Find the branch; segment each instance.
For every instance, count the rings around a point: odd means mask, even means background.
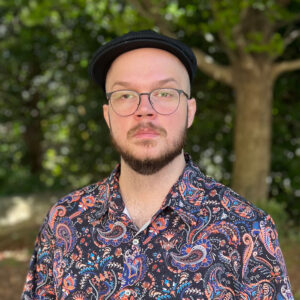
[[[209,76],[213,77],[215,80],[223,82],[229,85],[232,85],[232,77],[231,68],[220,65],[214,62],[211,57],[197,48],[194,48],[193,50],[197,59],[197,64],[200,70],[207,74]],[[161,33],[173,38],[177,38],[175,34],[170,30],[170,26],[168,22],[156,11],[154,12],[152,8],[147,1],[143,0],[142,1],[136,0],[128,0],[138,11],[141,15],[147,18],[154,19],[155,23],[160,29]]]
[[[224,30],[220,29],[219,31],[218,29],[217,35],[221,43],[223,43],[225,52],[228,56],[231,61],[234,61],[235,55],[234,51],[233,50],[229,45],[228,47],[228,42],[226,38],[226,36]],[[215,5],[214,7],[214,3],[211,3],[211,8],[213,16],[216,20],[218,19],[218,15],[217,10]]]
[[[275,80],[280,75],[285,72],[295,71],[296,70],[300,70],[300,59],[296,59],[296,60],[282,62],[278,63],[273,66],[272,75],[272,79]]]
[[[247,34],[256,28],[251,28],[256,25],[252,21],[254,13],[252,9],[248,7],[243,9],[240,14],[240,19],[238,23],[232,28],[232,37],[235,44],[235,51],[232,51],[232,55],[228,57],[230,57],[232,64],[241,63],[248,68],[255,65],[255,58],[252,53],[247,51],[248,42],[247,38]],[[229,46],[225,47],[229,49]],[[257,19],[259,17],[255,16]]]
[[[170,30],[170,26],[166,19],[164,19],[158,11],[158,7],[156,5],[155,10],[155,12],[151,5],[151,1],[147,1],[143,0],[139,1],[140,0],[128,0],[128,2],[132,4],[141,15],[146,18],[152,20],[154,20],[155,24],[160,28],[160,32],[163,34],[176,39],[176,35]]]
[[[247,42],[244,35],[243,28],[245,24],[243,23],[247,23],[248,16],[249,12],[249,9],[244,9],[241,13],[240,17],[240,21],[233,27],[232,32],[232,36],[235,42],[237,48],[240,54],[242,54],[244,53],[247,46]]]
[[[285,47],[287,47],[289,45],[300,36],[300,29],[296,30],[294,30],[289,33],[289,34],[284,40]]]
[[[232,76],[232,72],[230,67],[223,66],[214,62],[213,61],[211,57],[207,55],[199,49],[197,48],[193,48],[193,52],[194,52],[197,59],[197,64],[199,69],[208,75],[214,78],[215,80],[220,81],[231,86],[233,82]]]
[[[292,26],[296,25],[297,27],[297,24],[300,20],[300,14],[296,14],[291,18],[290,18],[287,20],[278,21],[275,25],[274,28],[277,32],[280,28],[287,26]]]

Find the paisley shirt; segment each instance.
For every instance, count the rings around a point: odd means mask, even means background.
[[[59,200],[48,213],[36,241],[35,250],[31,261],[22,299],[189,299],[293,299],[284,260],[278,241],[278,236],[271,217],[245,200],[230,189],[208,177],[204,176],[188,155],[185,155],[187,163],[183,173],[167,195],[160,210],[154,216],[147,227],[139,231],[124,211],[124,205],[119,190],[119,165],[107,179],[76,191]]]

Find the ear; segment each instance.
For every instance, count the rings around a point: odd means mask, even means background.
[[[187,127],[190,128],[193,123],[196,111],[197,106],[196,104],[196,100],[193,98],[192,98],[187,101],[188,107],[188,112],[187,110],[188,116],[188,122]]]
[[[110,123],[109,112],[109,108],[108,104],[104,104],[103,107],[103,115],[107,125],[110,130]]]

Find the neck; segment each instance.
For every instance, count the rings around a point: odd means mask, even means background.
[[[183,151],[180,155],[159,171],[151,175],[143,175],[138,173],[128,166],[125,161],[121,158],[121,171],[119,183],[120,183],[120,188],[123,200],[128,211],[135,224],[140,227],[150,220],[153,215],[159,210],[166,196],[183,171],[185,166],[185,161]]]

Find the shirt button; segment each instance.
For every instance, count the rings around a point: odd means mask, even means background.
[[[125,290],[124,292],[126,296],[129,296],[131,294],[130,290]]]
[[[133,242],[133,245],[138,245],[139,244],[139,240],[137,239],[135,239],[131,242]]]

